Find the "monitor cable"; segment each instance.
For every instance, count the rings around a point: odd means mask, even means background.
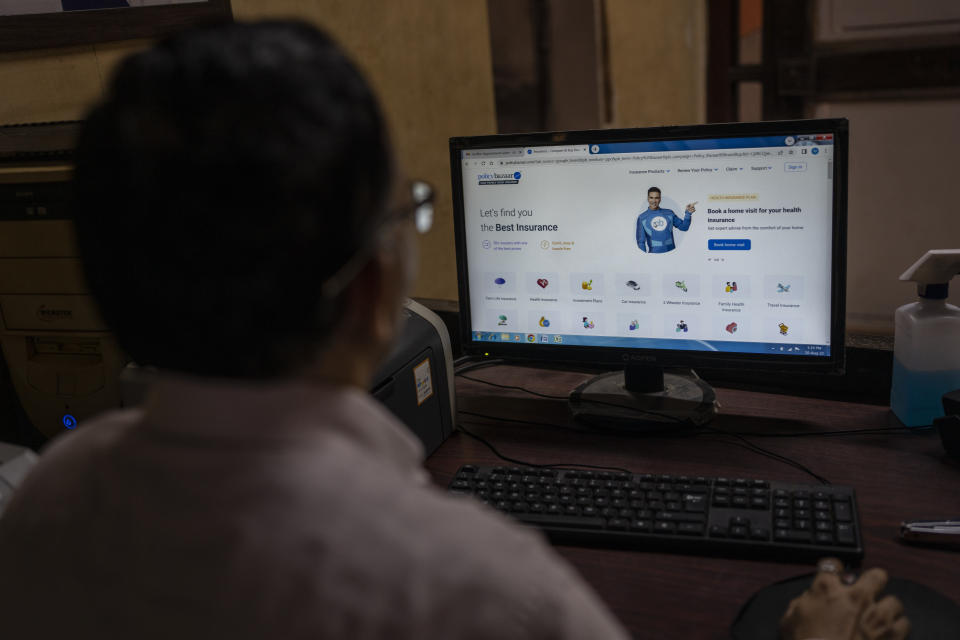
[[[726,442],[740,446],[753,452],[775,460],[804,472],[823,484],[827,485],[831,482],[798,461],[761,447],[751,442],[739,434],[709,427],[701,426],[697,432],[689,435],[710,435],[727,436],[735,439]],[[540,393],[520,386],[499,384],[468,376],[461,375],[465,379],[498,388],[520,391],[540,398],[560,400],[567,400],[566,396],[560,396]],[[523,423],[544,426],[556,427],[556,425],[551,425],[529,421],[515,420],[461,411],[460,413],[497,420]],[[612,403],[599,403],[625,408],[630,408]],[[688,437],[684,434],[674,434],[674,437]],[[643,413],[656,413],[643,410],[637,410]],[[647,437],[655,437],[655,433]],[[684,421],[675,420],[679,423]]]

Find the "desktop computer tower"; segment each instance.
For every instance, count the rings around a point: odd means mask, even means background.
[[[119,374],[126,362],[111,333],[107,330],[86,287],[74,239],[73,225],[67,210],[72,166],[70,155],[78,123],[0,126],[0,347],[22,412],[17,412],[16,420],[28,423],[26,428],[4,429],[21,434],[33,428],[48,439],[76,426],[78,422],[120,404]]]

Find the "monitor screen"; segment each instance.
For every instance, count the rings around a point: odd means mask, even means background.
[[[846,120],[810,120],[454,138],[450,140],[457,247],[462,337],[466,351],[511,358],[614,364],[719,364],[735,362],[763,368],[841,369],[844,324],[847,128]]]

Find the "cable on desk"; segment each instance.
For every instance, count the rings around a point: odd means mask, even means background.
[[[476,358],[475,356],[466,356],[459,358],[454,363],[453,375],[457,376],[461,375],[466,371],[472,371],[475,369],[482,369],[485,367],[491,367],[499,364],[503,364],[503,360],[498,359],[488,360],[481,360],[477,362],[470,362]],[[473,380],[473,378],[466,378],[469,380]],[[459,361],[460,365],[457,364]]]
[[[813,477],[823,484],[830,485],[830,481],[814,472],[800,462],[760,447],[738,436],[736,440],[726,440],[727,443],[740,446],[752,452],[760,454],[804,472]],[[543,467],[557,467],[574,466],[592,468],[621,470],[630,473],[634,472],[616,467],[601,466],[580,464],[537,464],[507,457],[503,455],[488,441],[458,424],[458,429],[467,435],[480,441],[486,446],[498,457],[508,462],[530,466]],[[462,411],[459,413],[504,422],[514,422],[555,428],[559,425],[513,419]],[[666,437],[671,438],[691,436],[678,434],[667,435],[646,434],[641,437]],[[736,435],[716,430],[716,434],[710,433],[692,434],[695,435]]]
[[[535,396],[548,399],[566,400],[570,397],[566,395],[561,396],[545,394],[528,389],[520,386],[506,385],[492,382],[464,375],[458,371],[456,375],[463,378],[463,379],[484,384],[502,389],[515,390],[521,391]]]
[[[571,467],[606,470],[622,472],[632,474],[633,472],[627,469],[613,466],[596,465],[577,463],[534,463],[511,457],[504,455],[498,451],[494,445],[481,436],[470,431],[463,427],[462,424],[458,424],[457,429],[466,435],[480,442],[490,449],[498,458],[510,463],[525,466],[540,468],[558,468]]]
[[[478,356],[470,355],[465,355],[458,358],[453,361],[453,365],[455,369],[467,363],[475,361],[478,359]]]
[[[934,430],[933,426],[917,427],[894,426],[896,427],[884,427],[816,432],[766,433],[758,432],[734,432],[711,428],[714,431],[725,435],[774,438],[783,437],[827,437],[853,435],[875,435],[885,433],[898,432],[903,435]],[[520,386],[504,385],[464,375],[456,374],[465,379],[503,389],[516,390],[539,397],[549,399],[567,400],[569,396],[557,396],[540,393]],[[682,419],[652,411],[644,410],[633,407],[600,401],[588,401],[595,404],[620,408],[646,414],[654,415],[671,419],[678,423],[687,422]]]
[[[482,414],[458,409],[457,413],[465,415],[502,422],[508,422],[554,428],[562,428],[574,431],[584,431],[576,427],[570,427],[553,423],[540,422]]]
[[[877,427],[873,428],[810,432],[767,433],[757,432],[732,432],[724,431],[725,434],[755,437],[781,438],[818,437],[831,437],[853,435],[877,435],[887,433],[897,435],[911,435],[917,432],[924,432],[933,430],[934,426],[916,427]]]
[[[738,440],[730,442],[733,444],[737,444],[754,452],[774,459],[804,472],[813,477],[825,485],[831,485],[830,481],[816,473],[798,461],[763,448],[751,442],[745,438],[737,434],[716,429],[710,427],[702,426],[701,429],[707,433],[707,435],[714,434],[734,437]]]
[[[781,462],[804,472],[826,485],[831,484],[829,480],[813,471],[808,467],[793,459],[763,448],[749,441],[738,433],[725,431],[711,427],[701,426],[701,433],[706,432],[724,436],[729,436],[737,439],[734,443],[751,451]],[[504,385],[466,376],[461,376],[466,379],[499,388],[518,390],[539,397],[550,399],[566,399],[566,396],[556,396],[539,393],[523,387],[510,385]],[[462,411],[460,413],[491,419],[543,426],[557,427],[556,426],[543,423],[490,416]],[[612,406],[635,411],[639,413],[656,415],[660,414],[613,403],[597,402],[599,404]],[[675,418],[675,423],[683,423],[688,421]],[[687,438],[689,434],[676,434]],[[693,436],[700,435],[694,432]],[[672,418],[674,416],[664,416]]]

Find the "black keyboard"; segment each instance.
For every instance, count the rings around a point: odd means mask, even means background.
[[[626,548],[722,556],[753,557],[788,562],[806,562],[830,555],[855,564],[864,557],[854,489],[846,486],[790,484],[757,479],[696,477],[511,467],[481,467],[466,465],[460,468],[449,487],[450,493],[470,495],[522,522],[542,529],[554,544]]]

